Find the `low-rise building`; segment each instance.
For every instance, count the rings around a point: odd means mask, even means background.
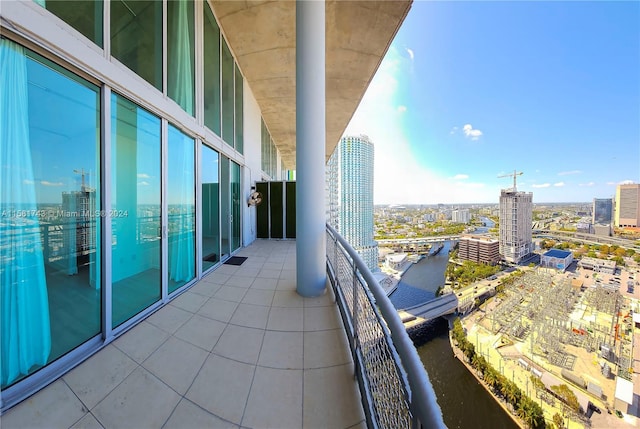
[[[468,234],[461,236],[459,242],[458,258],[464,260],[468,260],[479,263],[483,263],[493,265],[500,261],[499,246],[499,241],[489,236]]]
[[[396,253],[394,254],[387,255],[386,259],[386,263],[387,267],[397,271],[401,271],[404,267],[407,262],[408,255],[405,253]]]
[[[573,256],[572,252],[558,249],[551,249],[541,256],[540,266],[546,268],[552,268],[564,272],[567,268],[573,261]]]
[[[616,262],[611,260],[605,260],[594,258],[588,257],[584,257],[578,262],[578,266],[582,268],[592,270],[598,272],[609,274],[614,274],[616,266]]]

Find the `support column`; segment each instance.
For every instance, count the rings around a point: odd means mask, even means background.
[[[298,0],[296,4],[296,186],[296,212],[297,292],[304,297],[312,297],[322,295],[326,287],[325,178],[325,99],[325,2]]]

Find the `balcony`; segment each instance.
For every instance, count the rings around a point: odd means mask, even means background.
[[[75,427],[93,426],[142,428],[159,427],[278,427],[282,428],[315,427],[345,428],[363,426],[365,420],[346,337],[331,289],[322,298],[301,298],[295,291],[295,241],[258,240],[237,254],[248,258],[241,266],[223,265],[180,296],[40,392],[19,404],[2,416],[2,428]]]
[[[425,421],[431,427],[442,427],[442,419],[426,374],[399,320],[389,320],[390,302],[379,303],[388,320],[381,318],[366,280],[371,274],[340,236],[327,228],[327,246],[329,283],[326,295],[316,298],[302,298],[296,291],[296,241],[258,240],[236,254],[247,258],[240,266],[222,265],[175,299],[50,385],[8,411],[2,418],[3,428],[76,427],[134,428],[269,427],[287,428],[418,427]]]

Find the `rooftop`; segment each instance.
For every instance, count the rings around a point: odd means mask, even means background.
[[[2,428],[78,427],[177,428],[227,427],[338,428],[365,427],[365,420],[346,337],[331,288],[320,298],[303,298],[296,293],[295,267],[296,251],[295,241],[258,240],[235,255],[248,257],[240,266],[222,265],[178,297],[37,394],[17,405],[2,416]]]

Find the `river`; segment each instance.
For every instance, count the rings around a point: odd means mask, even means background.
[[[428,373],[444,417],[444,421],[448,428],[475,429],[517,428],[516,424],[469,372],[464,365],[455,358],[448,339],[448,330],[446,321],[439,319],[421,333],[416,341],[417,350]],[[448,241],[438,255],[428,257],[413,265],[403,276],[396,291],[390,296],[391,301],[399,310],[434,298],[436,289],[444,284],[444,273],[447,265],[450,246]]]

